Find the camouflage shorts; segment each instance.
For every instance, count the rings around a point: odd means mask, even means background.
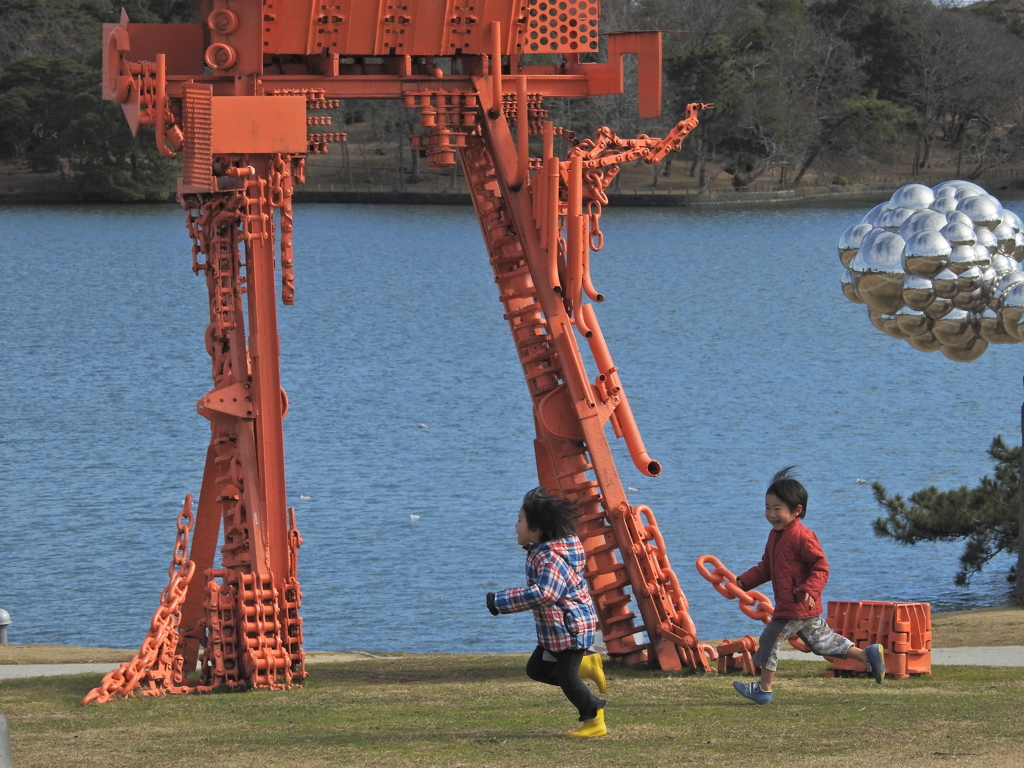
[[[784,619],[772,620],[765,628],[760,637],[758,649],[753,658],[755,664],[770,671],[775,671],[777,667],[779,649],[783,642],[795,634],[817,655],[843,658],[854,643],[831,629],[821,617],[817,616],[806,619]]]

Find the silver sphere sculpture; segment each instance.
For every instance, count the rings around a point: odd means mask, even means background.
[[[866,305],[870,322],[879,330],[921,351],[938,351],[958,363],[977,359],[989,345],[1024,342],[1024,223],[1018,215],[1003,208],[1002,203],[975,183],[954,179],[931,188],[917,183],[903,186],[886,202],[876,206],[839,237],[838,252],[844,271],[840,285],[848,301]]]

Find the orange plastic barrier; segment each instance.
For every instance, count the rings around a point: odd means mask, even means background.
[[[872,601],[827,601],[827,623],[836,632],[848,638],[861,648],[878,642],[884,649],[886,673],[896,679],[902,679],[912,675],[931,674],[931,633],[930,603],[903,603]],[[851,659],[830,658],[833,668],[825,675],[844,674],[865,674],[864,665]]]
[[[720,675],[728,671],[743,669],[751,676],[756,676],[755,667],[752,657],[758,646],[757,640],[750,635],[746,635],[738,640],[724,640],[717,647],[718,659],[717,670]]]

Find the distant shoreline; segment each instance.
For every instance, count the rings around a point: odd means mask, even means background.
[[[754,191],[740,190],[699,194],[664,192],[653,190],[643,192],[608,194],[610,207],[654,207],[663,208],[686,207],[730,207],[734,206],[796,204],[834,200],[882,199],[889,197],[898,188],[888,184],[854,184],[772,191]],[[469,191],[456,193],[372,192],[337,190],[314,190],[297,187],[293,198],[295,203],[452,205],[471,205]]]
[[[914,181],[908,180],[901,184],[885,183],[870,183],[797,188],[766,191],[739,190],[717,191],[701,194],[655,190],[637,190],[631,193],[610,193],[608,206],[616,208],[653,208],[779,206],[834,202],[885,200],[899,187]],[[456,206],[471,205],[469,191],[447,192],[356,191],[338,189],[323,189],[323,183],[308,187],[296,186],[292,202],[299,204],[424,205]],[[102,201],[83,199],[68,190],[57,189],[13,190],[0,191],[0,206],[41,205],[80,205],[87,204],[128,206],[142,204],[160,204],[160,201]],[[1024,190],[1024,179],[999,179],[999,187],[984,187],[998,197],[1000,192]],[[176,198],[169,198],[163,202],[176,205]]]

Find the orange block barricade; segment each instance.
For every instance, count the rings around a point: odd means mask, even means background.
[[[931,651],[932,629],[929,603],[901,603],[874,601],[827,601],[827,624],[835,631],[851,640],[861,649],[878,642],[884,649],[886,673],[896,679],[902,679],[912,675],[931,674]],[[862,663],[853,660],[829,657],[833,668],[826,676],[841,674],[867,674]]]

